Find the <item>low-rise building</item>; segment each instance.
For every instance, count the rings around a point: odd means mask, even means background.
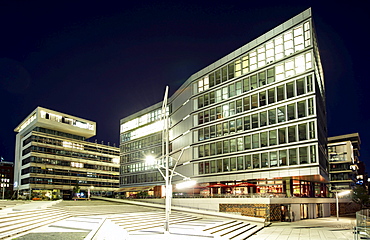
[[[119,148],[109,146],[87,141],[87,139],[93,137],[96,133],[96,123],[88,120],[40,107],[38,107],[20,124],[14,129],[17,133],[16,140],[14,177],[15,189],[17,192],[17,196],[26,198],[57,199],[62,197],[65,199],[71,198],[74,194],[80,197],[88,197],[90,193],[102,195],[112,195],[119,185]],[[80,189],[80,194],[73,193],[73,189]]]

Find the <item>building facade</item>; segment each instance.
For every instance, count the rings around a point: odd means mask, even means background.
[[[14,164],[13,162],[9,162],[5,161],[1,156],[0,165],[0,189],[1,195],[0,199],[8,199],[12,197],[13,191],[13,180]]]
[[[62,198],[69,199],[74,195],[73,188],[80,188],[81,192],[78,196],[85,197],[89,197],[88,194],[111,195],[118,188],[119,176],[119,148],[95,143],[85,140],[95,135],[96,131],[96,123],[91,121],[41,107],[37,107],[14,131],[17,132],[16,141],[14,176],[15,189],[17,192],[18,197],[31,198],[54,199]]]
[[[329,179],[328,171],[326,114],[324,77],[310,8],[194,74],[168,99],[167,113],[170,120],[169,135],[170,167],[177,166],[176,171],[198,182],[197,186],[187,192],[204,196],[229,195],[319,198],[328,196],[327,183]],[[153,186],[163,185],[163,178],[154,166],[144,160],[147,155],[152,155],[162,160],[163,152],[163,114],[161,110],[162,102],[121,119],[120,140],[121,155],[120,170],[120,186],[123,192],[128,187],[132,190]],[[314,202],[307,203],[303,202],[288,209],[278,207],[280,212],[295,212],[302,218],[326,215],[328,210]],[[174,183],[182,179],[175,178]]]
[[[368,182],[364,174],[360,174],[359,168],[360,162],[359,158],[360,152],[359,153],[361,141],[358,133],[349,134],[331,137],[328,138],[328,149],[330,168],[330,180],[331,186],[333,190],[350,190],[354,188],[357,184],[361,185],[365,182]]]

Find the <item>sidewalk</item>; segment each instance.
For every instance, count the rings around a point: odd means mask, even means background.
[[[273,223],[268,227],[266,227],[255,235],[248,239],[255,240],[313,240],[324,240],[329,239],[344,240],[354,239],[353,228],[356,224],[355,217],[353,216],[348,216],[344,217],[340,217],[338,222],[336,217],[330,217],[313,219],[309,219],[293,222],[281,222]]]

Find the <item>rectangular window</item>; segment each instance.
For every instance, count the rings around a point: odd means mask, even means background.
[[[251,155],[246,155],[244,158],[244,163],[245,169],[251,169],[252,167],[251,159]]]
[[[297,103],[297,106],[298,118],[306,117],[306,101],[304,100],[305,101],[301,101]]]
[[[266,104],[266,92],[264,91],[262,92],[260,92],[259,95],[259,102],[260,106],[265,106]]]
[[[228,80],[227,66],[225,66],[221,68],[222,82],[224,82]]]
[[[236,94],[235,86],[233,83],[228,86],[229,97],[234,97]]]
[[[217,124],[216,127],[216,135],[217,137],[222,136],[222,124]]]
[[[268,90],[268,104],[271,104],[275,102],[275,88],[272,88]]]
[[[230,63],[228,66],[228,79],[230,79],[234,78],[234,72],[235,70],[234,63]]]
[[[262,168],[266,168],[269,167],[268,160],[268,153],[261,153],[261,164]]]
[[[251,109],[259,108],[258,107],[258,96],[257,94],[253,94],[251,97]]]
[[[275,151],[271,152],[270,153],[270,167],[276,167],[278,166],[277,162],[278,164],[277,157],[277,152]]]
[[[279,144],[283,144],[286,143],[286,132],[285,128],[280,128],[282,129],[278,129]]]
[[[257,75],[252,75],[250,78],[251,90],[256,89],[258,87],[257,82]]]
[[[267,112],[265,111],[263,112],[261,112],[259,113],[260,117],[260,127],[266,126],[267,124]]]
[[[243,74],[245,74],[249,72],[249,58],[247,54],[246,56],[242,57],[242,70]]]
[[[285,96],[284,85],[281,85],[277,87],[277,101],[281,101],[285,99]]]
[[[250,120],[250,116],[246,116],[245,118],[244,116],[244,130],[250,130],[251,129]]]
[[[295,105],[294,103],[292,104],[287,105],[287,112],[288,120],[294,120],[296,118],[295,113]]]
[[[277,36],[279,37],[276,37],[274,41],[275,43],[275,59],[278,60],[284,57],[283,49],[284,51],[283,44],[283,40],[282,36]]]
[[[300,164],[307,164],[308,162],[308,158],[307,147],[300,147],[299,150],[299,154]]]
[[[279,123],[287,121],[286,120],[285,106],[281,106],[283,107],[278,107],[277,109],[277,113],[278,121]]]
[[[260,163],[259,154],[253,154],[252,156],[253,164],[253,168],[256,169],[260,168]]]
[[[202,96],[201,95],[198,99],[198,108],[202,108],[204,105],[204,97]]]
[[[291,126],[289,127],[288,128],[288,139],[289,143],[297,141],[296,140],[296,126]]]
[[[203,112],[200,112],[198,115],[198,124],[203,124],[204,122],[204,117]]]
[[[215,108],[211,108],[210,111],[210,121],[214,121],[216,118],[216,109]]]
[[[242,99],[240,99],[236,101],[236,113],[241,113],[243,110]]]
[[[222,159],[218,159],[216,163],[217,163],[216,170],[217,168],[217,172],[222,172],[223,168]]]
[[[311,163],[316,163],[316,147],[314,146],[310,146],[310,157]]]
[[[202,145],[203,146],[199,146],[198,149],[198,156],[200,157],[204,157],[204,146]]]
[[[311,139],[315,139],[316,136],[315,131],[315,123],[313,122],[309,122],[309,138]]]
[[[242,94],[242,83],[243,82],[239,81],[235,83],[235,89],[236,95],[238,95]]]
[[[236,130],[237,132],[242,131],[243,131],[243,123],[242,118],[238,118],[237,120],[236,118]]]
[[[215,93],[215,101],[218,102],[222,101],[222,90],[220,89],[218,90],[216,90]]]
[[[249,135],[245,136],[244,137],[244,149],[247,150],[251,149],[251,136]]]
[[[211,173],[216,173],[216,161],[210,161],[211,171]]]
[[[203,129],[199,129],[198,132],[198,139],[199,141],[203,141],[204,139],[204,130]]]
[[[304,78],[300,79],[299,78],[296,82],[296,87],[297,95],[301,95],[305,93]]]
[[[243,92],[246,92],[250,90],[250,86],[249,77],[245,77],[247,78],[243,79]]]
[[[216,103],[215,102],[215,92],[213,91],[211,92],[210,93],[210,101],[209,99],[210,104]]]
[[[229,116],[231,116],[235,115],[236,111],[235,104],[235,102],[230,102],[229,105]]]
[[[215,71],[215,79],[216,85],[221,83],[221,70],[219,69]]]
[[[228,122],[224,122],[223,125],[223,135],[228,135],[229,131],[229,127]]]
[[[241,137],[237,138],[237,151],[243,151],[244,149],[244,144],[243,139],[244,138]]]
[[[236,152],[237,150],[236,139],[231,139],[229,140],[230,144],[230,152]]]
[[[226,104],[222,106],[222,117],[224,118],[229,116],[229,106],[230,105]]]
[[[216,142],[217,155],[218,154],[222,154],[222,142],[220,141],[218,142]]]
[[[235,133],[236,131],[235,124],[235,120],[231,120],[230,122],[229,120],[229,132],[231,133]]]
[[[210,138],[210,134],[209,127],[205,127],[204,130],[204,139],[209,139]]]
[[[275,82],[275,68],[269,68],[271,69],[267,69],[267,83],[269,84]]]
[[[210,146],[210,154],[211,156],[216,155],[216,144],[215,143],[211,143]]]
[[[308,99],[308,115],[314,115],[314,107],[313,98],[309,98],[311,99]]]
[[[241,60],[236,60],[235,63],[235,77],[238,77],[242,75],[242,71]]]
[[[285,150],[280,150],[279,153],[279,166],[286,166],[287,164],[287,151]]]
[[[302,141],[307,140],[307,124],[305,123],[303,124],[298,125],[298,131],[299,141]]]
[[[214,73],[212,73],[208,75],[209,79],[209,86],[212,87],[215,85],[215,77]]]
[[[205,110],[204,113],[204,123],[205,123],[209,122],[210,118],[209,117],[209,110]]]
[[[244,168],[244,161],[243,157],[237,157],[237,170],[243,170]]]
[[[231,159],[230,157],[230,167],[231,171],[236,171],[237,169],[236,157],[232,157]]]
[[[259,127],[258,120],[258,114],[253,114],[252,117],[252,128],[254,129]]]
[[[276,122],[276,109],[270,109],[268,112],[269,125],[275,124]]]
[[[204,106],[208,106],[209,104],[209,94],[205,94],[204,97]]]
[[[224,158],[226,159],[223,159],[223,172],[231,171],[230,170],[230,163],[228,158]]]
[[[221,119],[222,117],[222,110],[220,106],[218,107],[216,107],[216,117],[217,119]]]
[[[229,140],[224,140],[223,143],[223,153],[229,153],[230,151]]]
[[[312,92],[313,90],[312,75],[308,76],[307,76],[306,80],[307,78],[307,92]]]
[[[224,100],[228,99],[229,94],[228,91],[228,87],[223,87],[222,90],[222,100]]]
[[[210,149],[208,144],[204,145],[204,156],[210,156]]]
[[[297,150],[295,149],[289,149],[289,165],[297,165]]]
[[[271,42],[266,43],[266,63],[268,64],[273,62],[274,60],[274,43],[273,41],[269,41]]]
[[[259,86],[263,86],[266,85],[266,72],[264,71],[259,73],[258,72],[258,76]]]
[[[198,164],[199,168],[199,174],[204,174],[204,162],[202,162]]]
[[[250,97],[248,96],[246,97],[244,97],[243,100],[243,105],[244,111],[246,111],[250,110]]]
[[[289,82],[291,83],[287,83],[286,86],[287,98],[291,98],[294,97],[295,93],[294,95],[294,82]]]
[[[273,130],[269,131],[269,145],[272,146],[277,144],[277,130]]]
[[[260,132],[261,147],[266,147],[268,146],[267,141],[267,132],[262,132],[261,134]]]
[[[260,147],[259,138],[259,134],[257,133],[258,134],[253,134],[252,137],[252,148],[255,149]]]

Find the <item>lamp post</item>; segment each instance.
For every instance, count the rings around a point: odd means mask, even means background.
[[[173,175],[175,174],[180,176],[187,180],[191,180],[190,179],[181,174],[174,171],[185,149],[189,148],[190,146],[181,149],[181,152],[172,170],[169,167],[169,122],[167,110],[168,86],[166,86],[164,98],[162,105],[161,114],[161,118],[163,122],[162,139],[162,156],[164,159],[164,165],[159,165],[156,159],[152,156],[146,156],[146,162],[150,163],[155,165],[161,174],[165,181],[165,214],[164,233],[169,235],[169,221],[171,209],[172,186],[171,184]],[[161,168],[165,169],[164,174],[161,169]]]
[[[337,221],[339,221],[339,198],[337,197],[341,196],[344,196],[352,192],[349,190],[346,191],[344,191],[340,192],[336,191],[336,209]]]

